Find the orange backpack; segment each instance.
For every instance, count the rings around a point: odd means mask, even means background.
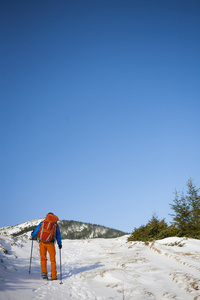
[[[41,224],[39,232],[37,236],[38,236],[39,240],[45,243],[45,242],[49,242],[53,240],[55,238],[57,226],[57,221],[60,219],[55,215],[51,214],[47,214],[46,218]]]

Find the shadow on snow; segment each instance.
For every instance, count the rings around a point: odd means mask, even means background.
[[[94,264],[81,267],[71,267],[66,273],[65,271],[62,277],[63,279],[71,277],[80,273],[81,273],[85,272],[90,271],[103,266],[103,264],[102,264],[98,262]]]

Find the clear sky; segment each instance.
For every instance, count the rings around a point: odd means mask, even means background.
[[[136,0],[42,0],[0,0],[0,126],[1,147],[0,226],[8,226],[43,217],[51,210],[61,219],[72,220],[94,223],[130,232],[136,227],[146,223],[154,213],[170,222],[170,205],[173,201],[175,188],[180,192],[184,188],[189,177],[194,178],[194,184],[200,188],[200,0]]]

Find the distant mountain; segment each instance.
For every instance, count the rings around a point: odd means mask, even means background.
[[[60,228],[62,239],[80,239],[103,238],[114,238],[122,236],[128,233],[117,230],[94,224],[72,221],[63,220],[58,222]],[[45,219],[37,219],[35,220],[29,221],[18,225],[5,227],[0,227],[0,235],[5,235],[19,237],[23,239],[30,239],[31,233],[40,222]]]
[[[62,238],[65,239],[79,239],[100,238],[114,238],[122,236],[127,234],[127,233],[117,230],[94,224],[80,222],[74,221],[68,221],[64,220],[59,222],[59,226],[61,231]]]

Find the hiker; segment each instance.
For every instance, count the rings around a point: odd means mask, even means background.
[[[47,272],[47,251],[48,251],[50,259],[51,265],[51,279],[53,280],[57,280],[56,259],[56,254],[55,247],[54,243],[56,238],[59,249],[62,249],[62,244],[60,230],[58,225],[57,222],[59,220],[57,216],[52,213],[48,213],[46,216],[45,220],[40,223],[35,229],[32,233],[32,237],[36,237],[37,236],[39,240],[40,249],[41,267],[41,272],[43,279],[48,279]]]

